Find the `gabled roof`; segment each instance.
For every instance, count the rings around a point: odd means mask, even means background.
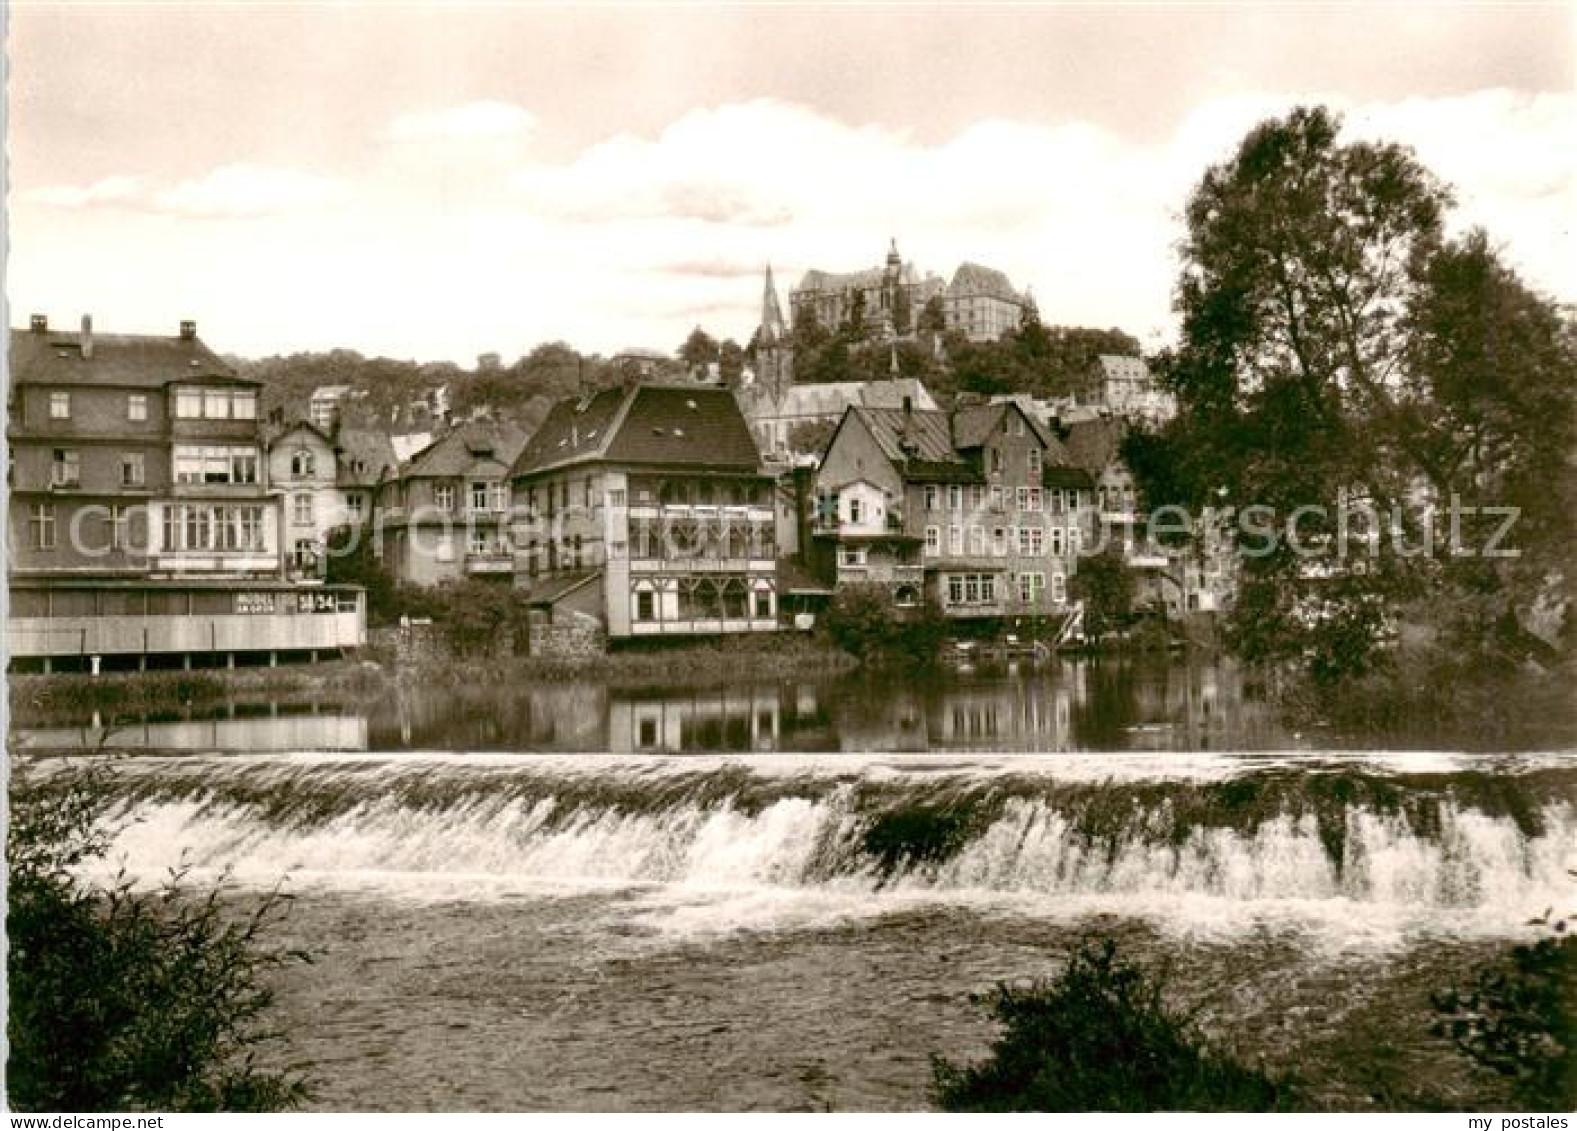
[[[481,459],[500,463],[507,468],[514,462],[524,444],[524,435],[518,428],[506,422],[490,421],[469,421],[452,430],[413,456],[400,472],[405,478],[438,478],[462,476]]]
[[[627,388],[605,390],[590,397],[565,399],[557,403],[516,459],[511,474],[518,476],[566,465],[598,461],[746,471],[757,471],[761,460],[755,440],[731,392],[722,388],[644,383]]]
[[[82,357],[82,335],[78,332],[11,330],[8,344],[12,385],[27,383],[145,388],[160,388],[170,383],[198,379],[258,385],[258,381],[242,377],[196,337],[92,333],[92,357]]]
[[[1018,304],[1023,302],[1022,296],[1016,291],[1005,274],[999,270],[972,263],[965,262],[958,267],[947,289],[949,297],[964,297],[987,296]]]
[[[332,449],[336,446],[334,439],[321,429],[310,421],[304,420],[293,420],[271,431],[267,441],[270,447],[277,445],[293,434],[299,432],[306,432],[315,436]]]
[[[1067,463],[1096,476],[1100,475],[1109,465],[1120,458],[1120,446],[1125,429],[1121,421],[1107,417],[1074,421],[1067,426],[1067,436],[1064,444],[1067,454]]]
[[[342,455],[338,462],[338,483],[343,486],[372,486],[380,481],[386,471],[397,468],[399,462],[389,435],[383,432],[361,429],[341,429],[336,437]]]

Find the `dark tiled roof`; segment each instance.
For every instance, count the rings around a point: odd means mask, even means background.
[[[753,436],[730,391],[692,385],[642,384],[628,389],[605,390],[589,398],[567,399],[556,404],[515,462],[512,474],[520,475],[568,464],[601,460],[625,463],[756,471],[761,458]]]
[[[178,380],[217,379],[256,386],[260,382],[239,377],[236,371],[198,339],[163,336],[93,333],[92,358],[83,359],[79,332],[11,330],[9,350],[12,383],[80,384],[119,387],[159,388]]]
[[[1045,465],[1042,474],[1042,486],[1051,488],[1093,489],[1095,484],[1090,474],[1081,468],[1068,466]]]
[[[999,425],[1008,406],[1001,404],[988,404],[958,408],[954,414],[954,435],[957,446],[961,449],[979,448]]]
[[[985,483],[985,478],[977,468],[965,461],[943,462],[919,460],[910,460],[900,466],[901,473],[906,480],[914,482],[977,483]]]
[[[620,462],[715,467],[753,471],[759,467],[760,454],[753,436],[730,390],[689,386],[640,385],[635,390],[607,448],[606,459]]]
[[[600,576],[600,569],[589,571],[564,573],[539,581],[526,596],[526,603],[531,606],[550,606]]]
[[[561,399],[553,406],[548,415],[524,446],[512,469],[512,475],[539,470],[580,459],[599,458],[606,446],[615,419],[627,399],[627,390],[615,388],[603,390],[591,396]]]
[[[441,478],[464,475],[480,459],[490,459],[509,467],[515,460],[524,444],[524,434],[510,423],[496,421],[470,421],[452,430],[412,457],[402,471],[403,477],[414,478],[426,477]]]
[[[776,571],[778,592],[782,593],[804,595],[830,595],[835,591],[830,583],[819,578],[796,559],[786,557],[778,559]]]
[[[1114,461],[1118,459],[1124,428],[1119,420],[1098,418],[1071,422],[1067,427],[1067,436],[1064,444],[1067,454],[1067,463],[1098,476]]]
[[[966,262],[958,267],[947,290],[950,297],[989,296],[1016,303],[1022,302],[1021,297],[1003,272],[992,268]]]
[[[371,486],[380,481],[386,471],[398,467],[398,461],[389,435],[383,432],[360,429],[341,429],[336,438],[341,451],[338,469],[338,481],[341,486]]]
[[[943,463],[961,461],[953,447],[947,413],[939,410],[914,410],[906,414],[902,409],[878,409],[858,407],[849,410],[865,425],[885,456],[896,465],[902,466],[905,460]]]

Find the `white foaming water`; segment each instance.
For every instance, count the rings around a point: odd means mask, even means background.
[[[628,888],[630,906],[664,931],[692,932],[821,923],[940,904],[1043,916],[1138,915],[1185,930],[1226,931],[1275,919],[1320,924],[1347,937],[1386,936],[1413,929],[1454,933],[1506,932],[1546,906],[1575,900],[1566,868],[1577,867],[1577,804],[1558,788],[1530,798],[1536,832],[1435,787],[1419,829],[1404,814],[1350,802],[1322,826],[1313,810],[1271,812],[1171,829],[1169,790],[1292,768],[1285,761],[1147,758],[1148,780],[1128,758],[1106,780],[1096,776],[1094,760],[829,758],[631,759],[286,756],[273,758],[138,759],[125,766],[129,791],[111,856],[148,879],[183,861],[203,873],[229,868],[242,885],[272,885],[288,872],[313,888],[375,890],[394,897],[461,899]],[[944,811],[962,795],[995,803],[941,852],[885,855],[867,839],[876,811]],[[1114,833],[1081,832],[1082,806],[1107,796],[1125,805],[1140,781],[1169,783]],[[1493,766],[1514,781],[1519,773],[1577,770],[1577,760],[1558,756]],[[1393,771],[1450,775],[1483,767],[1437,756]],[[1299,773],[1335,773],[1328,757]],[[1086,791],[1071,799],[1054,791],[1071,781]],[[1373,773],[1372,756],[1339,765]]]

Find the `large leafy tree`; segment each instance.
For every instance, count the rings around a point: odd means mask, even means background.
[[[1384,627],[1405,603],[1433,600],[1453,585],[1506,594],[1509,573],[1479,557],[1469,569],[1448,556],[1399,552],[1421,544],[1426,514],[1471,488],[1476,504],[1532,495],[1571,474],[1572,336],[1552,304],[1529,291],[1498,261],[1481,234],[1450,241],[1443,232],[1451,194],[1401,145],[1340,141],[1340,119],[1323,108],[1302,108],[1252,129],[1230,160],[1209,169],[1188,202],[1176,303],[1182,318],[1181,344],[1158,360],[1180,399],[1180,417],[1159,435],[1137,435],[1126,448],[1150,504],[1182,503],[1196,510],[1268,506],[1279,528],[1302,507],[1301,543],[1257,537],[1244,565],[1234,636],[1243,652],[1256,659],[1299,657],[1328,682],[1361,673],[1375,662]],[[1539,521],[1521,533],[1547,547],[1559,544],[1571,509],[1541,505]],[[1365,538],[1365,505],[1385,527],[1376,550]],[[1338,516],[1345,502],[1350,518],[1345,545]],[[1548,426],[1548,436],[1529,441],[1525,430]]]

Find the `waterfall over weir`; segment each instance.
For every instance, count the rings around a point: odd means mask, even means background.
[[[182,860],[203,869],[231,867],[241,883],[272,883],[292,869],[312,883],[406,887],[441,879],[464,893],[503,881],[569,888],[648,884],[776,896],[804,892],[859,898],[867,912],[918,900],[988,900],[1030,913],[1134,909],[1186,918],[1202,905],[1248,910],[1315,905],[1346,916],[1409,914],[1511,927],[1553,902],[1577,901],[1577,760],[1564,754],[1492,760],[1427,755],[1329,759],[1204,756],[640,758],[302,755],[275,757],[141,758],[120,762],[115,850],[138,875],[155,875]]]

